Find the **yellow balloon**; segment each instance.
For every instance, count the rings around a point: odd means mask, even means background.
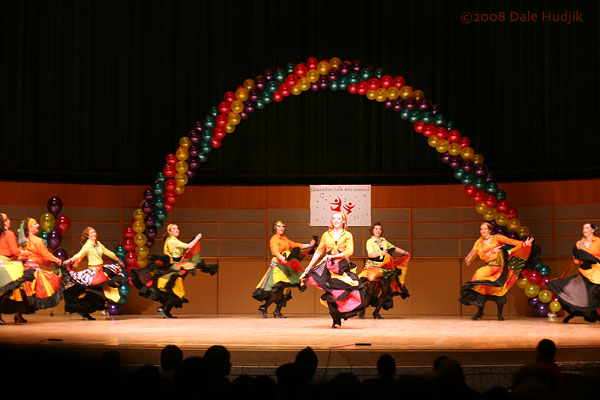
[[[370,100],[375,100],[376,95],[376,91],[374,90],[368,90],[366,94],[366,97]]]
[[[557,301],[553,301],[549,303],[549,308],[552,312],[556,312],[560,311],[562,307],[560,303]]]
[[[436,144],[436,150],[440,153],[444,153],[448,150],[449,144],[449,143],[447,140],[443,139],[442,140],[438,140]]]
[[[484,219],[487,221],[492,221],[495,219],[496,215],[496,210],[493,208],[488,208],[483,214]]]
[[[527,297],[528,296],[529,298],[533,298],[537,296],[540,290],[538,285],[530,283],[526,285],[524,290]]]
[[[179,195],[183,194],[185,189],[184,186],[178,186],[175,188],[175,192],[178,196]]]
[[[552,294],[549,290],[543,289],[544,290],[540,290],[538,294],[538,297],[542,303],[549,303],[552,299],[553,295]]]
[[[436,147],[437,145],[438,140],[437,137],[433,136],[430,136],[428,139],[428,145],[431,147]]]
[[[476,166],[481,165],[484,163],[484,159],[483,155],[479,154],[475,154],[472,160],[474,165]]]
[[[302,93],[302,89],[299,86],[301,85],[297,85],[291,88],[291,93],[294,95],[300,95]]]
[[[133,239],[136,246],[142,246],[146,244],[147,238],[145,234],[141,232],[136,234]]]
[[[41,215],[39,222],[40,227],[47,232],[50,232],[54,227],[55,222],[55,218],[51,213],[47,212],[46,212]]]
[[[519,288],[524,289],[529,282],[527,278],[525,277],[521,277],[517,280],[516,284]]]
[[[149,252],[149,251],[148,247],[144,244],[145,245],[137,246],[136,249],[137,250],[135,250],[138,256],[138,260],[143,259],[144,259],[148,256]]]
[[[421,90],[415,90],[413,93],[414,99],[417,101],[421,100],[425,98],[425,93]]]
[[[132,214],[134,219],[137,220],[143,220],[145,217],[145,213],[140,209],[142,208],[138,208],[134,210]]]
[[[226,134],[227,133],[233,133],[235,130],[235,126],[228,123],[227,123],[225,127]]]
[[[470,147],[467,146],[467,147],[462,148],[461,153],[461,158],[463,158],[465,160],[469,160],[473,159],[474,155],[475,155],[474,150]]]
[[[191,145],[191,141],[189,137],[185,136],[181,138],[180,139],[179,143],[182,148],[186,148],[186,149],[190,147]]]
[[[187,162],[183,161],[178,161],[175,166],[177,173],[184,174],[186,173],[188,169],[188,165]]]
[[[388,89],[387,90],[387,95],[390,100],[394,100],[398,98],[400,96],[400,92],[398,88],[395,86],[393,86]]]
[[[462,149],[459,143],[453,143],[449,145],[448,150],[449,154],[453,156],[456,156],[460,154]]]
[[[319,72],[316,70],[312,69],[308,71],[306,77],[309,82],[313,83],[317,81],[320,77]]]
[[[176,158],[181,161],[184,161],[188,159],[189,158],[189,154],[188,150],[183,148],[179,148],[176,152]]]
[[[387,93],[386,89],[382,88],[381,88],[376,91],[375,98],[377,102],[384,102],[387,98]]]
[[[508,218],[507,214],[503,213],[497,213],[496,216],[495,220],[498,225],[502,226],[506,226],[508,222],[509,218]]]
[[[148,264],[148,263],[147,259],[140,259],[138,255],[137,267],[138,266],[139,268],[143,268],[147,266]]]
[[[144,231],[145,229],[145,223],[141,220],[137,220],[132,223],[132,228],[136,233],[140,233]]]
[[[483,214],[487,208],[483,202],[478,202],[480,203],[476,203],[475,208],[476,212],[480,214]]]
[[[322,61],[318,63],[317,67],[317,71],[318,71],[320,75],[327,75],[327,74],[329,71],[330,67],[330,63],[326,61]]]
[[[530,233],[530,228],[526,226],[522,225],[519,230],[518,233],[520,237],[521,238],[525,238],[529,237]]]
[[[408,86],[403,86],[400,90],[400,96],[403,100],[407,100],[413,97],[413,91],[412,87]]]
[[[329,62],[331,66],[331,67],[335,67],[338,68],[341,66],[342,62],[342,61],[340,58],[336,57],[332,57]]]
[[[174,179],[178,187],[179,186],[185,186],[188,182],[188,176],[185,174],[183,174],[177,173]]]
[[[246,79],[243,83],[244,88],[247,88],[245,89],[250,90],[254,88],[255,82],[253,79]]]
[[[230,108],[233,113],[237,113],[238,114],[242,112],[244,108],[244,106],[243,102],[239,100],[234,100],[236,101],[233,101]]]
[[[236,125],[240,123],[241,121],[241,117],[239,114],[232,112],[228,114],[228,118],[229,124],[234,125]]]
[[[300,88],[302,91],[306,91],[310,89],[311,85],[309,80],[305,77],[303,77],[299,79],[299,83],[298,84]]]
[[[519,219],[515,218],[511,218],[513,219],[509,219],[507,223],[507,229],[512,232],[518,232],[520,228],[520,223]]]
[[[247,88],[243,87],[237,89],[235,94],[238,101],[243,102],[247,100],[249,96],[249,91]]]

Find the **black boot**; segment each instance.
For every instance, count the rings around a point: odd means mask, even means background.
[[[282,307],[283,306],[279,305],[278,304],[273,314],[274,318],[281,318],[283,319],[288,318],[280,312]]]
[[[1,314],[0,315],[0,325],[5,325],[5,321],[2,319]]]
[[[475,320],[476,320],[480,319],[483,315],[483,307],[480,307],[477,313],[470,319]]]
[[[95,320],[95,318],[91,316],[88,312],[81,312],[77,313],[80,314],[84,319],[91,320]]]
[[[267,314],[267,310],[266,306],[262,305],[263,306],[260,306],[258,310],[262,318],[267,318],[266,312]]]

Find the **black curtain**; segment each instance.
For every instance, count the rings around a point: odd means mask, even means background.
[[[597,1],[373,1],[286,1],[112,0],[14,0],[1,3],[2,57],[0,76],[2,80],[2,132],[0,179],[9,180],[150,184],[182,137],[222,99],[224,93],[269,70],[306,61],[308,57],[361,60],[364,65],[383,69],[386,74],[404,76],[408,85],[423,90],[481,155],[499,182],[526,180],[600,177],[595,119],[599,114],[599,10]],[[411,184],[456,182],[450,169],[439,161],[439,154],[395,112],[363,96],[328,90],[289,97],[251,114],[202,165],[190,184],[285,184],[332,183]],[[580,18],[572,23],[543,20],[549,13]],[[466,11],[489,21],[465,23],[460,20]],[[537,21],[513,20],[517,14],[537,14]]]

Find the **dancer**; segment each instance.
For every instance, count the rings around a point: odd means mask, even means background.
[[[562,321],[567,324],[574,316],[582,316],[587,322],[594,322],[598,320],[598,315],[596,310],[600,308],[600,238],[594,235],[597,228],[592,222],[585,222],[582,229],[583,237],[577,241],[573,249],[573,260],[575,265],[579,265],[578,274],[564,279],[557,279],[550,281],[546,284],[547,288],[552,291],[568,314]]]
[[[300,262],[310,251],[314,246],[316,242],[314,239],[308,244],[303,244],[294,242],[284,236],[285,230],[285,224],[279,220],[273,224],[272,229],[273,235],[270,240],[270,248],[273,256],[268,269],[256,287],[253,296],[256,300],[266,302],[259,307],[259,311],[263,318],[266,318],[267,309],[270,304],[275,303],[276,307],[273,316],[276,318],[287,318],[280,311],[292,297],[291,292],[291,287],[298,287],[303,291],[306,287],[300,285],[300,278],[301,272]],[[301,249],[306,250],[301,252]]]
[[[26,304],[23,297],[18,289],[26,279],[24,276],[24,265],[15,259],[21,256],[28,256],[28,251],[18,247],[16,235],[10,229],[11,221],[6,214],[0,213],[2,220],[0,223],[0,325],[4,325],[5,323],[1,316],[2,313],[19,313],[21,314],[26,312]]]
[[[68,265],[74,263],[75,269],[82,258],[86,257],[88,262],[88,268],[77,272],[68,267],[69,274],[72,279],[73,286],[65,290],[64,294],[65,302],[65,311],[80,314],[84,319],[95,320],[90,314],[96,311],[105,309],[107,300],[118,304],[120,299],[119,286],[127,281],[121,269],[125,264],[111,251],[104,246],[98,239],[97,231],[92,227],[87,227],[83,232],[81,238],[82,247],[80,251],[64,262]],[[112,264],[103,264],[103,256],[107,256],[116,262]]]
[[[525,261],[529,258],[533,238],[529,237],[524,241],[514,240],[498,234],[492,235],[492,225],[486,222],[479,227],[481,236],[475,243],[465,260],[468,266],[477,256],[487,264],[476,270],[471,280],[462,286],[459,301],[466,305],[474,305],[478,306],[478,311],[471,319],[476,320],[483,316],[483,308],[486,301],[494,301],[498,308],[498,320],[505,320],[501,312],[506,301],[506,294],[516,281]],[[502,244],[516,246],[508,251]],[[515,260],[514,265],[510,267],[509,260],[512,256]],[[517,256],[520,262],[517,263]]]
[[[22,285],[23,293],[26,297],[27,305],[27,313],[35,312],[36,310],[55,307],[60,301],[62,297],[63,285],[63,272],[60,268],[50,271],[43,269],[42,266],[47,267],[54,263],[61,267],[62,261],[52,254],[46,246],[42,238],[37,236],[40,226],[38,222],[32,218],[28,218],[21,223],[19,231],[19,243],[24,243],[27,251],[26,255],[21,254],[20,258],[24,260],[25,274],[33,273],[33,279],[25,281]],[[15,313],[15,322],[20,323],[28,322],[23,318],[21,313]]]
[[[331,218],[329,229],[322,236],[319,244],[308,266],[301,277],[303,284],[309,284],[325,291],[321,298],[321,303],[326,303],[333,321],[332,328],[340,328],[342,319],[347,319],[357,314],[363,303],[362,289],[363,285],[356,274],[356,265],[350,262],[349,258],[353,253],[354,247],[352,234],[346,230],[347,226],[346,215],[340,212],[335,212]],[[324,260],[313,268],[322,255],[325,255]]]
[[[177,318],[169,312],[174,307],[181,308],[183,304],[189,302],[185,297],[185,292],[183,280],[189,273],[194,274],[197,270],[214,275],[218,270],[218,265],[206,265],[202,259],[200,252],[200,241],[203,235],[199,232],[191,242],[185,243],[178,239],[180,232],[178,225],[169,223],[164,243],[164,256],[151,256],[151,262],[149,266],[139,270],[131,269],[132,282],[139,290],[141,296],[157,301],[162,305],[156,310],[165,318]]]
[[[393,296],[399,295],[404,299],[410,295],[404,284],[408,267],[408,263],[411,257],[408,252],[392,244],[382,236],[383,230],[381,223],[377,222],[372,225],[371,230],[372,236],[366,243],[367,254],[369,258],[366,262],[364,268],[358,276],[364,285],[365,298],[363,307],[359,314],[359,318],[364,318],[366,308],[370,305],[376,307],[372,317],[379,320],[384,318],[379,314],[382,307],[387,310],[393,307]],[[395,253],[401,257],[395,259],[391,256]]]

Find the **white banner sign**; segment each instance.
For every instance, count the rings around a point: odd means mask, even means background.
[[[346,215],[349,226],[370,226],[371,222],[371,185],[310,185],[310,226],[328,226],[331,219],[331,215],[335,212],[342,212]]]

